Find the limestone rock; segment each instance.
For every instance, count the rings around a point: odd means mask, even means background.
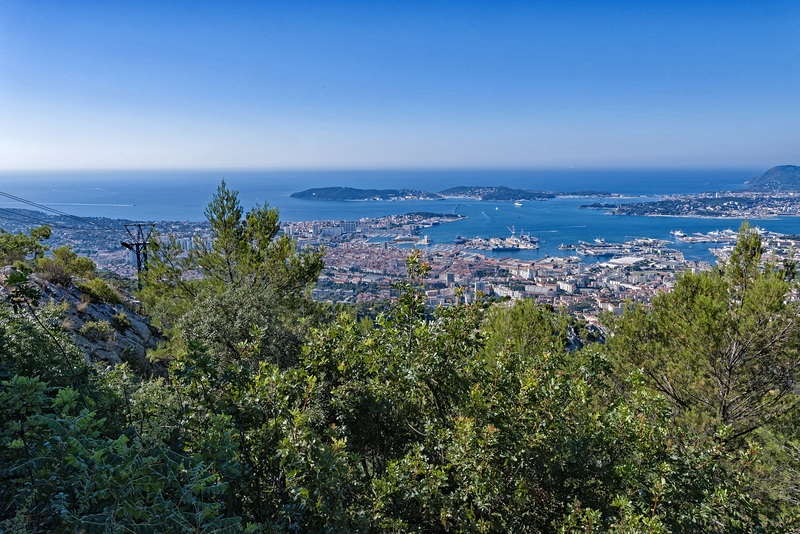
[[[147,351],[158,347],[165,339],[156,327],[151,325],[149,319],[138,314],[138,303],[131,295],[123,295],[123,304],[111,304],[104,302],[89,302],[74,284],[64,287],[49,282],[35,274],[28,276],[31,282],[41,293],[40,306],[49,302],[59,304],[66,303],[63,326],[74,333],[76,344],[83,349],[88,360],[92,362],[112,365],[127,362],[138,372],[147,375],[161,372],[159,365],[152,364],[147,358]],[[0,268],[0,281],[4,282],[10,271],[10,267]],[[6,297],[9,293],[5,285],[0,284],[0,298]]]

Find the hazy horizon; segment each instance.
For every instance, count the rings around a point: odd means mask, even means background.
[[[23,174],[46,174],[50,175],[58,173],[71,174],[121,173],[213,173],[223,172],[242,173],[341,173],[347,172],[358,173],[396,173],[455,172],[474,173],[495,171],[502,172],[558,173],[579,172],[617,172],[624,173],[647,172],[678,172],[709,171],[754,172],[753,178],[775,166],[798,165],[793,162],[785,162],[763,167],[756,167],[751,165],[729,166],[718,165],[700,166],[671,165],[659,166],[603,166],[535,167],[486,166],[466,167],[453,166],[429,167],[251,167],[160,167],[74,168],[0,168],[0,175]]]

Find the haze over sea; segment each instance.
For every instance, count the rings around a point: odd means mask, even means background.
[[[509,235],[509,228],[541,237],[541,248],[535,251],[503,252],[500,256],[515,256],[528,259],[565,254],[557,249],[558,244],[603,238],[610,242],[632,237],[672,239],[669,230],[680,229],[688,233],[738,227],[742,221],[689,218],[622,216],[605,215],[603,210],[578,209],[579,205],[605,200],[580,198],[561,198],[537,202],[524,202],[521,208],[509,202],[481,202],[468,200],[353,202],[317,201],[290,198],[291,193],[314,187],[341,186],[382,189],[409,188],[435,192],[458,185],[494,185],[560,192],[592,190],[653,198],[667,194],[742,189],[745,183],[767,169],[737,170],[379,170],[295,171],[119,171],[21,172],[0,174],[0,185],[4,192],[75,215],[150,221],[181,220],[204,221],[203,211],[223,177],[230,189],[239,190],[241,203],[247,208],[257,203],[278,207],[282,221],[349,220],[419,211],[465,214],[469,219],[438,226],[427,231],[434,243],[452,243],[456,235],[467,237]],[[760,220],[755,223],[768,230],[790,234],[800,233],[800,216]],[[688,259],[712,259],[707,245],[675,243]],[[24,208],[29,206],[3,199],[0,208]],[[644,200],[633,198],[608,200],[612,202]]]

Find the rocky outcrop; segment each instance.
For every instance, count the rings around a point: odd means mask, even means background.
[[[581,330],[572,325],[568,325],[566,331],[566,341],[565,346],[567,350],[571,352],[583,349],[587,345],[593,343],[599,343],[604,344],[606,339],[606,333],[600,328],[594,325],[584,324]]]
[[[96,363],[111,365],[126,362],[137,372],[147,375],[157,373],[161,370],[147,359],[147,351],[158,347],[165,339],[157,328],[151,325],[148,319],[136,313],[138,302],[129,295],[122,295],[123,300],[122,304],[111,304],[104,302],[90,302],[75,285],[64,287],[49,282],[33,273],[28,278],[41,294],[40,305],[50,302],[58,304],[66,303],[63,323],[64,327],[74,333],[76,344],[83,349],[89,361]],[[0,272],[0,281],[4,282],[10,268],[7,267]],[[5,286],[0,286],[0,298],[9,293]]]

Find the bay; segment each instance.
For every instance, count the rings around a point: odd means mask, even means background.
[[[293,199],[291,193],[314,187],[341,186],[364,188],[405,188],[437,191],[459,185],[498,185],[559,192],[595,190],[654,198],[667,194],[739,189],[764,170],[539,170],[347,170],[325,171],[85,171],[0,173],[0,191],[82,217],[93,216],[148,221],[184,220],[199,221],[204,219],[203,211],[223,178],[230,188],[240,191],[240,199],[246,208],[263,203],[278,207],[283,221],[332,220],[351,220],[420,211],[464,214],[467,219],[430,228],[427,232],[434,243],[452,243],[455,237],[502,236],[521,231],[541,238],[541,248],[534,251],[502,252],[495,255],[530,259],[566,254],[557,248],[559,244],[604,238],[611,243],[633,237],[671,239],[670,230],[680,229],[687,233],[738,228],[742,221],[689,218],[618,216],[607,215],[601,210],[578,209],[580,205],[605,199],[567,198],[525,202],[521,208],[507,202],[481,202],[468,200],[335,202]],[[790,234],[800,233],[800,217],[759,220],[758,225],[768,230]],[[688,259],[712,260],[707,245],[675,243]],[[0,208],[30,207],[3,197]]]

